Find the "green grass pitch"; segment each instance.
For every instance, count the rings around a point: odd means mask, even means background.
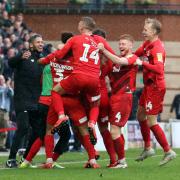
[[[180,180],[180,156],[177,156],[177,158],[163,167],[159,167],[158,164],[162,158],[163,151],[159,150],[156,151],[156,156],[150,158],[142,162],[138,163],[134,161],[135,157],[142,151],[139,149],[131,149],[126,152],[128,167],[127,169],[109,169],[105,167],[109,163],[107,153],[103,152],[100,152],[101,158],[97,161],[101,165],[101,169],[84,169],[83,166],[87,159],[86,153],[69,153],[71,152],[66,153],[61,157],[59,159],[59,163],[66,168],[64,169],[4,169],[4,163],[8,157],[0,156],[0,180],[60,180]],[[45,161],[45,156],[41,155],[36,157],[34,161],[35,163],[39,163]],[[176,153],[180,155],[180,149],[175,149]]]

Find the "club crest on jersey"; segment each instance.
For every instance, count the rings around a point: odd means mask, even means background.
[[[97,43],[95,42],[91,39],[90,38],[90,42],[92,46],[97,47]]]
[[[159,62],[163,62],[163,58],[162,53],[157,53],[157,59]]]
[[[120,66],[113,66],[113,72],[119,72],[120,70]]]

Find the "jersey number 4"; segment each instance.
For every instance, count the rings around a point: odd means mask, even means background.
[[[89,58],[94,60],[94,64],[98,64],[99,58],[99,52],[98,54],[99,50],[100,49],[97,49],[91,52],[89,56],[88,58],[88,56],[91,45],[87,44],[83,44],[84,50],[82,57],[80,57],[80,61],[87,62],[88,62]]]

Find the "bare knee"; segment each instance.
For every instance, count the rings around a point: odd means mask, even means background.
[[[113,125],[111,125],[110,131],[112,139],[114,140],[118,138],[121,134],[121,128],[117,126]]]

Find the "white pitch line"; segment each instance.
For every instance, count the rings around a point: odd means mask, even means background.
[[[88,162],[86,161],[70,161],[66,162],[58,162],[58,163],[63,165],[64,164],[82,164]],[[0,170],[4,170],[9,169],[7,170],[12,169],[16,169],[14,168],[9,168],[3,167],[5,168],[0,168]],[[101,160],[96,160],[101,162],[105,161],[109,161],[109,159],[99,159]],[[154,155],[156,156],[152,156],[152,158],[160,157],[164,155]],[[135,158],[133,157],[129,157],[125,159],[134,159],[135,161]],[[177,155],[178,157],[178,154]]]

